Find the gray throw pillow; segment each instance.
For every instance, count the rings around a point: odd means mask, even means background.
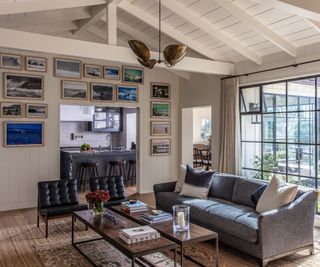
[[[202,199],[207,199],[210,188],[214,173],[214,171],[198,171],[187,165],[186,171],[186,175],[184,183],[180,195],[181,195]]]

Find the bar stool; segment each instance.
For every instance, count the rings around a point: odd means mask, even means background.
[[[129,164],[128,168],[127,177],[128,182],[131,182],[132,187],[136,182],[136,160],[129,160]]]
[[[97,165],[99,164],[96,162],[88,162],[86,163],[81,163],[80,166],[80,179],[78,179],[79,181],[79,190],[81,190],[81,186],[84,185],[84,190],[85,190],[87,179],[95,177],[99,177],[98,172]]]
[[[127,183],[128,184],[126,172],[126,161],[120,160],[116,160],[118,161],[109,161],[109,166],[110,164],[108,176],[110,177],[110,176],[114,177],[115,176],[123,176],[125,184],[126,184],[127,187]]]

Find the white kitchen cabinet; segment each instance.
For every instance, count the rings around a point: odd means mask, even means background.
[[[88,106],[70,105],[60,105],[60,121],[88,121],[92,122],[93,118],[94,110],[94,106]]]

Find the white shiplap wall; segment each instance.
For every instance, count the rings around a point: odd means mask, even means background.
[[[48,118],[44,119],[45,123],[45,146],[41,147],[29,147],[9,148],[3,147],[3,121],[13,120],[12,119],[0,118],[0,137],[1,141],[0,146],[0,211],[14,209],[33,207],[36,205],[37,182],[43,180],[48,180],[59,179],[60,169],[59,128],[59,105],[62,103],[89,105],[91,101],[68,101],[60,99],[60,93],[61,79],[53,76],[53,55],[26,52],[0,48],[0,52],[6,52],[25,55],[44,56],[48,58],[48,72],[44,74],[44,79],[45,97],[43,102],[48,104]],[[139,104],[121,104],[127,106],[135,106],[140,108],[140,183],[137,189],[142,193],[152,191],[152,187],[154,183],[168,181],[176,179],[177,174],[180,145],[178,135],[180,133],[179,112],[179,77],[165,70],[153,69],[155,70],[145,70],[145,83],[140,88]],[[171,109],[172,133],[171,137],[172,149],[172,156],[152,157],[150,155],[150,82],[163,82],[171,84],[172,92]],[[117,65],[111,62],[86,59],[81,59],[83,63],[88,63],[104,65]],[[3,85],[3,73],[8,70],[0,69],[0,84]],[[16,101],[27,103],[39,103],[42,101],[20,100]],[[7,101],[1,93],[0,101]],[[92,80],[83,78],[87,82],[93,81]],[[27,121],[32,119],[15,119]],[[117,106],[121,105],[117,103],[112,105]],[[65,57],[59,54],[59,57]],[[20,73],[28,73],[24,71]],[[100,79],[96,81],[104,81]]]

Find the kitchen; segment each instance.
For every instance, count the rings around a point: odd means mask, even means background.
[[[136,154],[137,132],[137,122],[138,108],[130,108],[103,106],[60,105],[60,165],[61,179],[77,178],[80,184],[88,183],[89,177],[98,176],[120,175],[124,176],[125,186],[136,187]]]

